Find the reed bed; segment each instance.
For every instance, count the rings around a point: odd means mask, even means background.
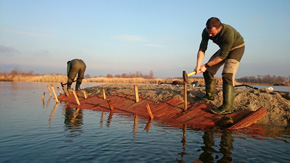
[[[102,83],[126,83],[147,84],[157,84],[161,82],[165,84],[170,84],[174,81],[178,81],[182,82],[184,80],[181,78],[155,78],[151,79],[139,78],[114,78],[100,77],[97,77],[93,78],[87,78],[83,79],[83,83],[89,82]],[[55,74],[52,74],[48,75],[13,75],[1,76],[0,74],[0,81],[16,81],[35,82],[66,82],[67,80],[67,76],[65,75]],[[196,81],[200,84],[204,84],[204,82],[203,78],[198,77],[200,78],[188,78],[188,83],[196,82]],[[222,80],[221,78],[217,78],[217,84],[220,85],[222,84]]]

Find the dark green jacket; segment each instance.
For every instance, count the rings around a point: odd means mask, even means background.
[[[225,59],[228,55],[231,50],[237,47],[242,46],[244,45],[244,41],[243,38],[238,31],[237,31],[232,27],[231,26],[226,24],[222,24],[222,29],[219,33],[219,34],[214,37],[209,37],[209,35],[206,29],[203,30],[202,35],[202,39],[201,41],[199,50],[203,51],[204,53],[207,49],[208,41],[210,39],[220,47],[221,52],[219,57],[222,59]]]

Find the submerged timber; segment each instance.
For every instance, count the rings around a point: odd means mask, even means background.
[[[231,129],[236,129],[243,128],[248,126],[253,127],[252,123],[274,125],[289,125],[289,115],[290,105],[289,100],[285,99],[278,93],[268,92],[265,90],[258,90],[246,88],[235,88],[235,102],[233,107],[235,112],[226,116],[213,114],[209,112],[210,108],[220,105],[222,100],[222,92],[220,88],[217,88],[216,97],[214,101],[197,101],[194,96],[204,94],[204,88],[188,86],[187,110],[185,110],[185,105],[183,95],[184,93],[183,86],[163,85],[138,85],[139,89],[138,92],[140,95],[137,103],[133,84],[109,84],[84,89],[88,94],[87,98],[84,97],[81,91],[77,92],[80,102],[79,106],[76,102],[73,95],[67,96],[63,94],[59,96],[59,100],[66,102],[69,107],[74,108],[79,108],[106,111],[113,113],[126,113],[140,116],[146,118],[150,117],[147,107],[149,106],[155,121],[177,127],[185,124],[195,129],[206,129],[220,127]],[[106,99],[104,99],[103,90],[105,93]]]

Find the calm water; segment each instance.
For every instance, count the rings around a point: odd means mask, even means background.
[[[199,160],[203,162],[248,162],[252,163],[259,162],[290,162],[290,129],[285,127],[257,126],[259,130],[263,131],[265,135],[256,134],[251,130],[228,132],[230,131],[198,131],[187,128],[176,128],[161,124],[156,121],[150,122],[146,119],[127,114],[115,114],[111,115],[107,112],[96,111],[73,108],[67,108],[65,103],[56,104],[54,99],[49,99],[47,88],[51,83],[2,82],[0,82],[0,162],[117,162],[189,162],[193,162]],[[46,92],[44,104],[41,99],[43,92]],[[60,85],[55,82],[55,87]],[[86,88],[86,83],[81,86]],[[98,85],[91,83],[87,85]]]

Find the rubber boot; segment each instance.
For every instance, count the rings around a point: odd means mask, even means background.
[[[233,107],[234,97],[234,86],[227,84],[224,83],[223,86],[223,103],[220,107],[216,108],[212,108],[211,111],[212,113],[217,114],[228,114],[233,112],[232,105]]]
[[[205,85],[206,91],[206,95],[200,97],[196,97],[199,99],[203,99],[214,100],[215,91],[216,85],[216,79],[207,79],[205,80],[206,86]]]
[[[81,89],[80,88],[81,83],[79,82],[77,82],[75,86],[75,90],[77,91]]]
[[[67,83],[67,90],[70,90],[71,88],[72,83]]]

